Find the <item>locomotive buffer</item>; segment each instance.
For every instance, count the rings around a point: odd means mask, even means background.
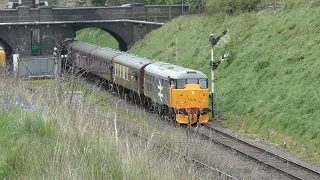
[[[214,60],[213,47],[219,42],[220,38],[224,36],[229,30],[227,29],[225,30],[224,30],[220,36],[216,37],[215,38],[214,34],[210,34],[210,36],[209,40],[211,44],[211,60],[210,64],[211,68],[211,90],[210,95],[211,95],[212,113],[212,118],[214,121],[215,116],[214,115],[214,69],[216,69],[219,65],[227,56],[225,53],[221,60],[216,63],[214,63]]]

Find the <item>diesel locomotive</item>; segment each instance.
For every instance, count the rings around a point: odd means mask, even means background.
[[[64,56],[70,65],[76,68],[87,72],[101,78],[118,91],[126,94],[132,99],[142,104],[150,110],[159,114],[167,116],[182,124],[205,123],[209,121],[209,112],[212,111],[208,108],[209,100],[208,80],[206,75],[199,71],[179,66],[164,62],[144,58],[129,54],[109,48],[105,48],[82,42],[75,40],[66,40],[67,43],[65,47],[66,51]]]

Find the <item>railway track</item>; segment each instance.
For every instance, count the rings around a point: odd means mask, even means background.
[[[118,129],[127,132],[131,134],[148,142],[148,143],[152,143],[157,146],[161,148],[167,149],[169,151],[178,155],[186,160],[190,162],[191,161],[205,168],[214,172],[216,172],[222,177],[226,177],[227,179],[238,180],[239,180],[238,178],[227,173],[211,166],[197,159],[190,157],[186,156],[180,152],[179,152],[175,150],[151,139],[137,132],[126,127],[122,124],[119,124]]]
[[[298,163],[292,161],[286,158],[252,144],[251,143],[240,139],[232,135],[225,133],[214,127],[212,125],[204,124],[202,130],[195,130],[195,128],[191,128],[195,132],[206,138],[207,138],[217,143],[232,149],[253,159],[276,170],[287,175],[292,178],[297,179],[310,179],[315,180],[320,179],[320,172],[304,166]],[[230,175],[208,165],[200,161],[189,157],[190,158],[184,157],[211,170],[219,172],[221,174],[226,176],[231,179],[238,179]],[[147,139],[137,133],[136,136],[140,136],[142,138]],[[179,155],[184,156],[181,153],[173,151]],[[174,151],[170,147],[169,150]],[[153,141],[149,139],[151,143]]]
[[[313,180],[320,179],[320,172],[304,166],[298,163],[292,161],[286,158],[266,150],[255,145],[240,139],[230,134],[224,132],[208,124],[202,125],[203,128],[191,128],[192,131],[197,133],[204,137],[217,143],[230,148],[255,160],[281,172],[286,174],[290,177],[296,179],[308,179]]]

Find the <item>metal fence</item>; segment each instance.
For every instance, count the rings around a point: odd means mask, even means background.
[[[33,56],[19,57],[19,55],[14,53],[13,58],[13,65],[14,75],[17,77],[36,77],[53,76],[51,77],[59,76],[61,73],[61,61],[59,58],[55,58],[52,56]]]

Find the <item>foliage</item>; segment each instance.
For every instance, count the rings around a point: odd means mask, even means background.
[[[118,127],[121,121],[133,122],[131,124],[147,124],[141,120],[147,120],[142,111],[125,112],[126,103],[121,104],[122,109],[115,109],[110,96],[105,90],[84,81],[75,81],[75,76],[52,80],[34,80],[32,84],[16,78],[4,78],[0,71],[0,179],[180,179],[194,179],[198,177],[202,178],[202,170],[198,172],[193,166],[171,153],[163,151],[149,142],[147,146],[139,139],[124,131],[119,131],[115,139],[113,121],[117,120]],[[69,92],[73,86],[86,94],[86,104],[71,104],[65,103],[66,97],[61,96],[61,92]],[[120,118],[124,118],[125,120],[116,119],[115,113]]]
[[[204,7],[204,1],[202,0],[187,0],[187,2],[189,5],[189,11],[192,13],[201,13],[203,11]]]
[[[304,0],[284,0],[283,7],[284,10],[290,10],[299,8],[304,7],[319,7],[320,5],[320,0],[306,0],[308,1]]]
[[[283,8],[286,10],[289,10],[300,7],[304,4],[304,0],[284,0],[284,4]]]
[[[210,45],[208,39],[210,33],[220,34],[226,27],[231,31],[215,46],[215,61],[226,51],[231,55],[216,71],[215,81],[217,110],[223,112],[228,115],[229,119],[222,122],[223,125],[232,127],[239,130],[258,135],[264,138],[268,138],[267,130],[272,129],[275,133],[269,136],[269,140],[280,145],[286,140],[287,148],[313,160],[320,160],[319,144],[320,132],[319,134],[320,124],[318,118],[320,113],[319,102],[320,91],[316,89],[318,80],[320,76],[318,69],[319,64],[317,60],[320,55],[319,47],[320,37],[319,11],[315,8],[301,8],[288,11],[261,11],[257,13],[245,13],[235,17],[221,15],[212,17],[206,16],[186,16],[176,19],[157,30],[152,31],[141,41],[136,44],[129,52],[148,58],[161,60],[199,70],[205,73],[210,78]],[[240,121],[234,121],[235,117],[239,117]]]
[[[77,31],[76,39],[80,40],[81,41],[87,42],[98,45],[115,49],[119,49],[118,43],[116,39],[113,37],[107,32],[101,29],[97,28],[88,28],[84,29]]]
[[[151,4],[155,5],[162,4],[168,4],[168,1],[170,0],[145,0],[144,3],[147,4]],[[171,3],[174,3],[174,0],[171,0]]]
[[[267,1],[265,0],[208,0],[205,2],[205,6],[206,12],[211,14],[216,12],[220,12],[221,11],[226,12],[229,14],[236,14],[246,12],[251,12],[259,10],[262,8],[264,8]]]
[[[104,6],[106,2],[106,0],[91,0],[91,4],[93,4],[95,6]]]

